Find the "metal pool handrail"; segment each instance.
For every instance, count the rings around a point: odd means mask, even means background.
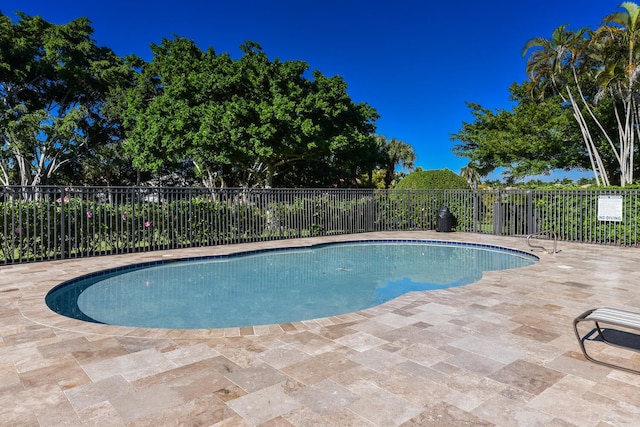
[[[540,245],[533,245],[529,240],[533,238],[537,238],[542,235],[551,235],[553,238],[553,250],[551,253],[555,254],[557,251],[557,235],[555,231],[550,229],[536,233],[530,234],[527,237],[527,245],[533,249],[541,249],[545,252],[550,253],[544,246]]]

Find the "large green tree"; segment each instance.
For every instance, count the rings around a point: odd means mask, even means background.
[[[93,29],[87,19],[81,18],[59,25],[52,24],[37,16],[31,16],[18,12],[19,21],[15,22],[0,12],[0,134],[2,150],[0,154],[0,183],[5,185],[18,184],[25,186],[55,182],[55,176],[61,168],[78,158],[80,148],[89,144],[103,144],[118,137],[119,127],[113,119],[107,119],[102,110],[111,88],[125,76],[127,67],[110,49],[98,46],[92,38]]]
[[[571,112],[553,97],[541,102],[531,96],[530,83],[521,85],[515,84],[510,87],[511,98],[515,106],[510,110],[489,110],[477,104],[468,104],[473,117],[472,121],[463,123],[461,130],[452,136],[452,140],[457,142],[453,149],[455,155],[468,158],[480,176],[485,176],[500,167],[508,180],[515,180],[534,175],[547,174],[556,169],[590,168],[576,127],[571,117]]]
[[[257,43],[248,42],[241,47],[243,54],[240,59],[233,59],[227,54],[217,55],[213,49],[202,51],[193,41],[180,37],[171,40],[165,39],[158,45],[152,45],[153,60],[144,66],[137,85],[129,92],[126,122],[129,131],[125,145],[136,166],[144,170],[156,170],[170,163],[192,161],[205,186],[271,186],[277,181],[287,181],[280,174],[294,171],[298,174],[315,169],[303,166],[309,162],[328,163],[333,168],[357,177],[369,156],[363,154],[376,148],[373,137],[377,112],[366,104],[356,104],[347,95],[345,82],[338,76],[326,77],[317,71],[312,73],[313,79],[304,77],[309,65],[301,61],[270,60]]]
[[[232,81],[219,78],[226,73],[217,68],[227,69],[232,61],[226,56],[216,56],[213,51],[203,52],[191,41],[181,38],[173,40],[163,40],[160,45],[152,45],[153,61],[149,63],[143,62],[135,85],[126,92],[126,108],[123,113],[127,132],[124,147],[133,160],[134,165],[142,170],[155,172],[177,168],[185,158],[189,158],[205,183],[212,185],[219,177],[219,166],[227,161],[224,142],[227,138],[222,132],[224,112],[220,105],[217,109],[213,99],[217,100],[220,104],[230,99]],[[215,153],[202,144],[204,138],[211,148],[215,148]],[[226,74],[233,75],[230,69]]]

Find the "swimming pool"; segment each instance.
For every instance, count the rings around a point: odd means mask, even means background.
[[[284,323],[337,315],[362,310],[386,302],[407,292],[440,289],[472,283],[480,279],[484,271],[516,268],[534,264],[538,258],[528,253],[494,246],[433,241],[402,241],[392,240],[324,244],[301,248],[267,250],[211,257],[153,262],[98,272],[61,283],[47,294],[46,303],[53,311],[68,317],[93,322],[124,326],[181,329],[206,329]]]

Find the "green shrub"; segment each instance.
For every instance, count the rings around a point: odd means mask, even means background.
[[[464,178],[447,169],[441,170],[417,170],[409,174],[398,183],[395,189],[469,189],[469,186]]]

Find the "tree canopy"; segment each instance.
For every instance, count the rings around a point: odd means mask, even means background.
[[[583,146],[580,141],[578,130],[571,118],[570,113],[557,99],[552,98],[540,102],[531,96],[528,84],[510,86],[511,98],[515,104],[511,111],[503,110],[489,110],[477,104],[468,104],[474,119],[472,122],[464,122],[461,130],[451,138],[458,142],[452,149],[459,157],[467,157],[479,175],[484,176],[501,167],[508,181],[520,179],[527,176],[547,174],[556,169],[588,168]]]
[[[339,176],[353,184],[359,174],[375,165],[375,147],[374,133],[377,114],[368,104],[355,104],[346,93],[347,85],[340,76],[327,77],[318,71],[312,72],[313,80],[303,76],[309,67],[305,62],[270,60],[258,44],[249,42],[241,46],[243,56],[235,61],[227,54],[217,55],[213,49],[203,51],[190,40],[178,37],[152,46],[154,56],[151,62],[144,65],[135,88],[129,92],[125,123],[129,130],[125,147],[138,169],[155,171],[171,163],[192,162],[206,186],[249,186],[271,187],[278,176],[289,173],[300,173],[300,167],[310,163],[325,164],[328,169],[339,169]]]
[[[372,184],[361,177],[394,161],[382,152],[375,135],[377,111],[366,103],[356,103],[348,95],[346,82],[339,76],[326,76],[317,70],[311,71],[305,62],[270,59],[256,42],[247,42],[240,47],[241,56],[233,59],[229,53],[218,54],[211,46],[204,51],[191,40],[178,36],[151,45],[152,57],[148,62],[133,55],[122,59],[92,39],[93,29],[87,19],[81,18],[59,25],[20,13],[16,22],[0,13],[0,135],[2,142],[0,157],[0,183],[27,185],[66,183],[102,185],[129,184],[151,176],[178,175],[186,183],[196,178],[209,187],[236,186],[254,187],[357,186]]]
[[[0,156],[0,181],[3,185],[18,184],[25,186],[46,183],[60,170],[78,162],[81,156],[81,148],[93,144],[106,144],[118,137],[119,127],[103,113],[109,91],[120,84],[128,71],[123,61],[107,48],[97,46],[92,37],[93,30],[86,18],[80,18],[63,25],[54,25],[40,18],[18,13],[20,20],[15,24],[6,16],[0,13],[0,137],[3,141]]]

